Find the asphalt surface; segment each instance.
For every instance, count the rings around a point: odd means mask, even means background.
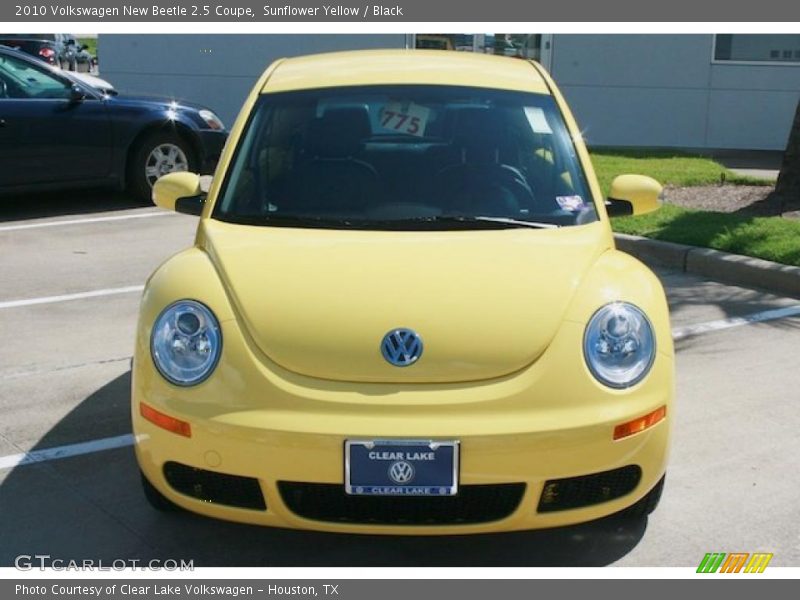
[[[232,524],[186,514],[166,515],[151,510],[141,493],[131,446],[12,467],[2,465],[15,455],[129,434],[129,366],[139,293],[123,289],[140,285],[160,262],[192,242],[195,218],[172,214],[141,217],[158,211],[106,193],[72,193],[0,200],[0,516],[0,566],[11,566],[18,554],[44,554],[63,559],[193,559],[195,566],[696,566],[706,552],[773,552],[772,566],[800,566],[800,445],[798,407],[800,320],[797,316],[734,327],[683,337],[676,342],[678,402],[670,467],[662,504],[650,518],[632,522],[612,517],[575,527],[508,534],[441,538],[379,537],[298,532]],[[693,326],[799,304],[800,301],[666,271],[658,271],[669,294],[674,330],[691,334]],[[55,297],[95,290],[115,290],[120,293],[37,304],[16,301]]]

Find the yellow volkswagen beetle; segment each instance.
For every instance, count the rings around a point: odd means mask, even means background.
[[[152,197],[158,206],[200,216],[195,245],[164,262],[148,280],[141,305],[133,370],[132,409],[137,455],[146,496],[157,509],[183,508],[221,519],[280,527],[383,534],[452,534],[517,530],[573,524],[621,511],[643,516],[655,508],[663,487],[673,392],[673,353],[665,294],[657,278],[637,260],[615,250],[608,213],[643,213],[656,207],[661,187],[651,179],[626,174],[614,181],[610,200],[603,199],[577,125],[549,75],[535,62],[444,51],[363,51],[284,59],[270,65],[246,100],[206,195],[196,175],[176,172],[157,181]]]

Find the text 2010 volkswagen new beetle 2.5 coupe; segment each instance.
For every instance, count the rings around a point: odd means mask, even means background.
[[[243,105],[207,195],[193,173],[170,173],[154,185],[156,205],[200,216],[195,245],[164,262],[149,279],[142,299],[133,368],[132,409],[137,456],[147,497],[156,508],[182,508],[222,519],[282,527],[384,534],[456,534],[530,529],[576,523],[622,511],[643,516],[654,509],[663,488],[674,388],[673,352],[665,293],[653,273],[631,257],[615,250],[608,214],[644,213],[656,207],[661,186],[650,178],[625,174],[612,182],[610,200],[604,201],[578,127],[549,75],[535,62],[453,52],[400,50],[336,53],[280,60],[267,69]]]

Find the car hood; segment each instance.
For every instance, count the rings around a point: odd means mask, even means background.
[[[274,363],[295,373],[332,380],[375,382],[455,382],[494,378],[525,368],[543,353],[559,329],[566,310],[581,281],[601,253],[612,245],[605,223],[549,230],[513,229],[487,231],[393,232],[306,229],[234,225],[208,219],[202,221],[198,241],[211,257],[228,292],[241,327],[253,346]],[[384,359],[380,347],[385,334],[400,327],[415,330],[425,344],[421,358],[409,367],[394,367]]]
[[[108,101],[114,104],[121,105],[138,106],[157,107],[165,109],[173,108],[179,110],[182,108],[195,110],[206,109],[207,107],[194,103],[166,97],[139,95],[130,95],[118,92],[118,95],[109,97]]]

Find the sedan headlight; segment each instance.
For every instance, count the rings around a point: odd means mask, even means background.
[[[584,355],[587,365],[595,378],[606,386],[619,389],[630,387],[642,380],[650,370],[655,356],[655,340],[651,324],[643,312],[631,303],[615,302],[600,308],[592,317],[587,325],[584,337]]]
[[[175,385],[188,386],[198,384],[207,378],[214,369],[220,356],[222,340],[219,324],[212,312],[201,303],[191,300],[182,300],[169,305],[156,319],[151,336],[151,352],[155,365],[163,377]]]
[[[224,129],[224,125],[220,118],[216,114],[210,110],[203,109],[199,111],[199,115],[208,126],[210,128],[216,130],[220,130]]]

